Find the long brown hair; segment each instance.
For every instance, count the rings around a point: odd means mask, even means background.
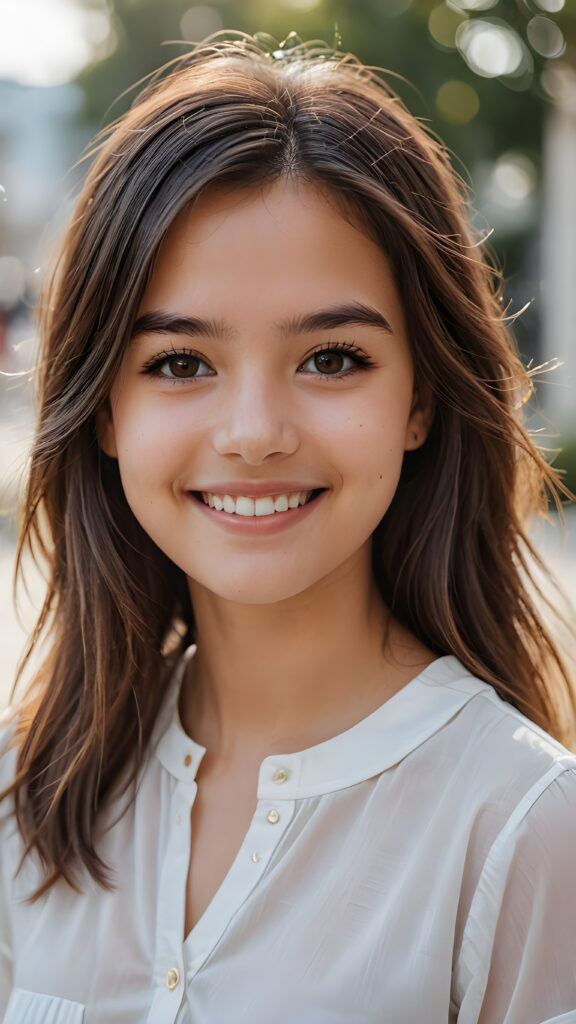
[[[159,72],[130,111],[104,134],[40,304],[39,420],[25,499],[18,557],[29,546],[49,564],[48,594],[27,654],[47,632],[50,648],[19,711],[17,775],[12,785],[18,822],[28,849],[36,848],[46,871],[42,892],[61,876],[74,885],[82,862],[102,885],[108,878],[95,841],[98,813],[120,780],[134,780],[144,757],[174,658],[195,636],[194,618],[184,574],[155,546],[136,521],[124,497],[116,462],[100,451],[94,426],[116,376],[157,251],[174,217],[210,184],[250,187],[290,174],[321,185],[342,200],[389,256],[404,305],[417,378],[434,396],[436,420],[422,449],[406,455],[399,490],[373,538],[373,567],[380,590],[394,614],[437,654],[453,654],[515,706],[558,737],[568,741],[574,706],[566,671],[524,585],[531,549],[523,528],[527,512],[541,509],[556,480],[522,425],[519,406],[530,385],[510,338],[490,267],[481,257],[468,222],[465,191],[441,145],[410,115],[383,79],[353,58],[310,44],[279,47],[275,53],[253,38],[240,35],[232,41],[211,39]]]

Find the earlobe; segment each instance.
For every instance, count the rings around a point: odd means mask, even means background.
[[[99,446],[104,453],[112,458],[117,458],[117,451],[114,428],[109,401],[107,400],[105,404],[98,409],[95,416],[95,425],[96,435]]]
[[[426,387],[414,391],[411,413],[407,427],[405,442],[405,451],[415,450],[422,446],[427,438],[434,419],[434,402],[432,394]]]

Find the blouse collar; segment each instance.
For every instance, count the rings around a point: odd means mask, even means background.
[[[372,713],[345,731],[321,743],[297,752],[270,755],[262,761],[259,774],[258,799],[294,799],[310,797],[346,788],[376,776],[394,766],[444,726],[467,703],[481,691],[491,691],[491,686],[473,677],[454,656],[444,656],[437,659]],[[191,647],[186,651],[173,676],[156,732],[155,753],[166,770],[181,781],[192,783],[206,749],[189,737],[183,729],[178,710],[178,700],[184,669],[197,648]]]

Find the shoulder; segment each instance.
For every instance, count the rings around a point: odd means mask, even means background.
[[[459,820],[454,819],[454,831],[464,839],[466,852],[461,881],[455,949],[454,994],[464,1020],[477,1020],[482,1007],[488,1019],[532,1024],[576,1008],[576,974],[572,964],[573,922],[576,915],[576,888],[574,884],[574,852],[576,848],[576,756],[496,694],[492,687],[471,675],[454,659],[444,659],[429,684],[453,689],[461,698],[457,712],[445,727],[441,748],[450,766],[449,786],[453,787]],[[555,964],[552,974],[542,977],[542,963]]]
[[[568,749],[497,694],[492,686],[473,675],[454,657],[446,657],[432,664],[422,679],[430,687],[447,691],[454,695],[454,714],[447,723],[446,738],[449,742],[454,760],[461,759],[473,770],[477,781],[484,780],[485,784],[516,788],[517,795],[537,782],[576,768],[576,754]]]
[[[576,1013],[576,973],[573,960],[573,923],[576,917],[576,888],[574,884],[574,853],[576,849],[576,767],[572,755],[555,757],[551,750],[551,766],[528,787],[507,814],[483,851],[483,861],[472,874],[474,884],[469,892],[455,972],[456,987],[463,1002],[478,1009],[482,1006],[490,1019],[532,1024],[569,1011]]]
[[[505,863],[511,863],[516,849],[537,850],[543,834],[547,837],[550,852],[554,843],[559,848],[568,843],[576,850],[576,755],[499,697],[491,686],[473,676],[453,657],[434,663],[426,679],[428,685],[451,691],[455,696],[453,713],[438,732],[432,736],[421,752],[421,774],[433,768],[436,780],[441,779],[442,796],[452,808],[453,838],[465,844],[466,858],[464,886],[470,900],[477,885],[494,871],[502,880],[505,876]],[[541,863],[551,864],[547,857]]]

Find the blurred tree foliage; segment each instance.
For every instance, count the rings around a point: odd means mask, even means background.
[[[294,30],[303,39],[319,39],[358,55],[365,63],[387,68],[397,77],[396,87],[412,110],[430,121],[454,151],[469,165],[477,157],[490,159],[504,149],[515,147],[536,151],[539,147],[544,108],[550,100],[541,84],[541,71],[549,62],[528,45],[535,65],[533,77],[519,81],[512,76],[482,77],[470,69],[456,48],[434,40],[429,28],[431,14],[441,11],[448,26],[468,16],[506,23],[525,39],[527,26],[534,17],[545,16],[559,25],[569,45],[562,59],[576,59],[576,0],[572,0],[556,14],[549,14],[531,0],[449,0],[449,4],[433,0],[337,0],[321,0],[312,6],[304,0],[208,0],[201,4],[191,4],[189,0],[108,0],[118,41],[115,51],[105,60],[87,69],[78,79],[86,94],[85,117],[93,123],[105,122],[129,106],[129,95],[115,102],[134,83],[186,49],[183,38],[193,42],[219,28],[268,33],[280,41]],[[450,79],[465,82],[477,92],[480,103],[478,113],[469,123],[455,126],[439,114],[434,101],[441,86]],[[489,9],[466,10],[464,6],[483,5]],[[563,0],[541,0],[555,7]]]
[[[110,57],[86,69],[77,79],[85,94],[84,117],[93,130],[109,122],[125,110],[139,90],[129,88],[159,66],[187,51],[184,40],[197,41],[219,28],[268,33],[281,41],[293,30],[304,40],[318,39],[359,56],[367,64],[388,68],[394,77],[390,80],[409,107],[443,138],[454,155],[456,168],[467,179],[481,167],[490,168],[502,153],[513,151],[528,156],[537,177],[540,173],[542,133],[546,110],[552,101],[545,87],[547,70],[558,62],[541,55],[534,45],[534,27],[560,28],[567,43],[559,60],[576,64],[576,0],[562,7],[562,0],[318,0],[204,0],[196,5],[187,0],[108,0],[117,44]],[[455,46],[454,35],[460,23],[480,20],[514,31],[524,53],[524,72],[490,77],[474,70]],[[537,186],[529,217],[507,217],[498,225],[493,247],[507,278],[535,278],[534,233],[540,212]],[[535,340],[537,310],[520,323],[519,342],[527,356],[537,355]],[[533,296],[521,291],[513,297],[515,309]],[[540,50],[553,52],[555,40],[539,42]],[[94,0],[80,0],[89,7]]]

